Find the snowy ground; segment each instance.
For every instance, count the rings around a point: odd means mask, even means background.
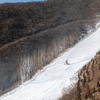
[[[80,69],[95,56],[96,52],[98,52],[100,49],[100,27],[98,30],[83,40],[81,41],[72,48],[67,51],[66,52],[62,54],[50,64],[46,66],[45,67],[45,68],[36,74],[33,78],[22,85],[16,89],[4,95],[0,98],[0,100],[56,100],[62,95],[63,91],[64,88],[68,88],[74,82],[73,77],[77,75],[76,72]],[[70,64],[70,65],[65,64],[67,59]]]

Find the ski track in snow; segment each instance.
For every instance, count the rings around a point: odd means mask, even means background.
[[[100,27],[98,30],[93,33],[89,36],[78,43],[72,48],[71,48],[64,53],[62,54],[52,62],[43,69],[36,74],[32,79],[26,82],[17,88],[0,97],[0,100],[58,100],[59,97],[62,96],[64,87],[65,88],[69,88],[73,83],[77,82],[77,78],[76,81],[73,78],[77,76],[77,72],[87,63],[91,60],[100,49]],[[65,64],[67,59],[70,64],[70,65]]]

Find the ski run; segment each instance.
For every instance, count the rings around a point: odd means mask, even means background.
[[[69,92],[69,87],[71,88],[77,81],[77,74],[80,69],[93,58],[100,49],[100,28],[98,28],[95,32],[90,34],[89,36],[82,40],[73,47],[67,50],[57,58],[49,64],[46,66],[40,71],[30,80],[26,82],[17,88],[7,93],[0,97],[0,100],[58,100],[63,94],[64,89],[67,89]]]

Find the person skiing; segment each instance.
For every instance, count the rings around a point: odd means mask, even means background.
[[[66,60],[66,64],[69,65],[70,65],[68,61],[69,60]]]

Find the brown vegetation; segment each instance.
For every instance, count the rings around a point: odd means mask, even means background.
[[[100,52],[98,53],[97,53],[96,57],[89,63],[87,64],[81,72],[79,76],[78,87],[79,96],[79,100],[100,100]]]
[[[100,11],[99,6],[99,0],[88,0],[90,1],[84,0],[72,0],[74,1],[68,0],[49,0],[48,2],[44,1],[46,2],[32,3],[26,3],[8,4],[0,4],[0,46],[2,46],[7,43],[11,42],[20,38],[31,35],[34,35],[41,31],[43,31],[49,28],[55,27],[62,24],[65,24],[79,20],[87,20],[87,18],[90,20]]]
[[[64,94],[59,100],[79,100],[77,94],[77,89],[76,84],[69,92],[66,90],[65,89]]]

